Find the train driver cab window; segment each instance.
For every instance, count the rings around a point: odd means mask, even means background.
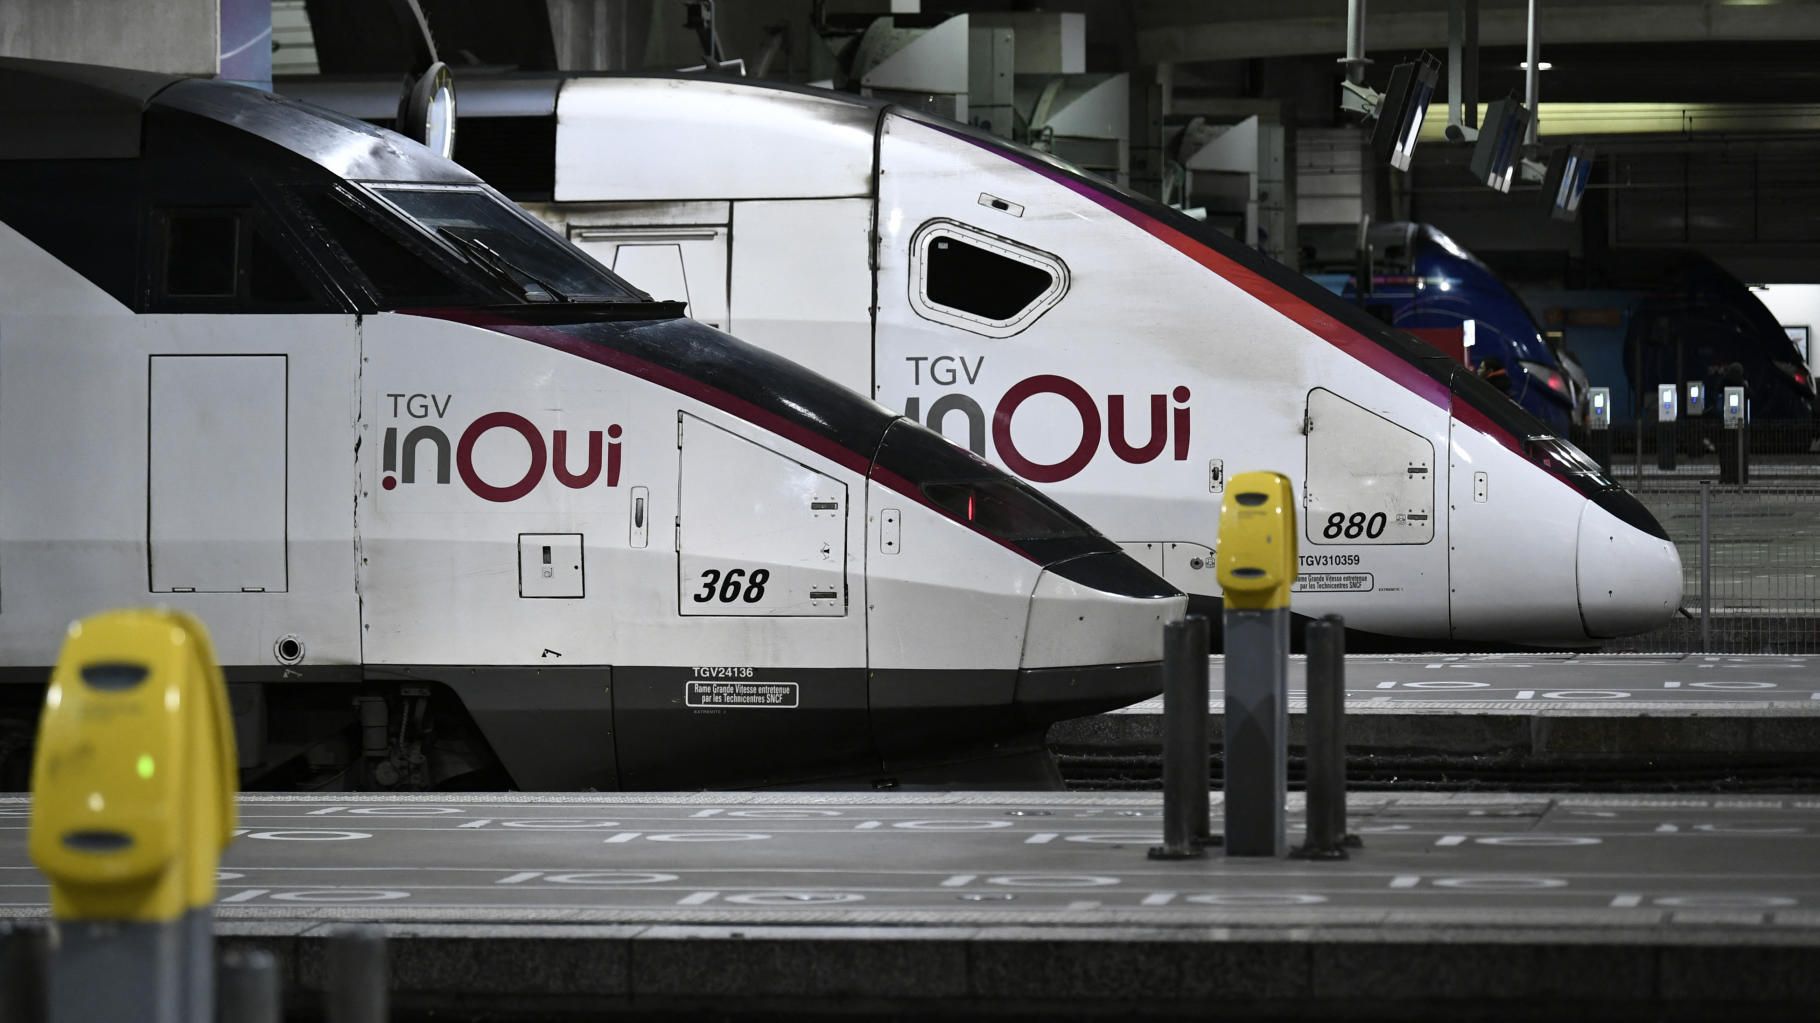
[[[922,226],[911,240],[911,305],[921,317],[991,337],[1009,337],[1021,332],[1061,300],[1068,287],[1068,270],[1059,257],[950,220],[934,220]]]
[[[247,208],[173,208],[159,211],[156,217],[157,239],[153,308],[163,311],[209,311],[232,312],[303,311],[317,303],[315,294],[277,242],[268,223]]]

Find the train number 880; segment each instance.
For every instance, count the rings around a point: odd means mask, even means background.
[[[1361,537],[1375,539],[1381,536],[1386,529],[1388,520],[1386,513],[1381,512],[1368,515],[1362,512],[1347,513],[1334,511],[1328,518],[1322,532],[1323,539],[1357,539]]]

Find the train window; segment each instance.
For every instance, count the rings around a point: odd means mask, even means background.
[[[269,225],[250,208],[233,209],[182,209],[161,211],[157,217],[160,233],[159,263],[153,308],[166,311],[202,310],[226,312],[294,311],[316,306],[318,298],[274,239]]]
[[[375,186],[373,191],[420,226],[456,250],[465,261],[477,266],[482,272],[509,283],[528,302],[564,301],[641,302],[648,298],[518,211],[488,192],[470,188]]]
[[[255,225],[252,233],[247,272],[248,297],[254,305],[288,307],[312,303],[315,297],[290,260],[284,255],[263,225]]]
[[[1068,270],[1058,257],[950,220],[934,220],[921,227],[911,241],[912,274],[911,303],[919,316],[992,337],[1010,337],[1026,328],[1062,298],[1068,283]]]
[[[1427,544],[1434,539],[1435,481],[1434,448],[1429,440],[1376,413],[1325,389],[1315,388],[1308,393],[1306,412],[1306,458],[1304,534],[1308,543],[1319,545]],[[1324,583],[1337,586],[1362,585],[1357,577],[1335,578]]]
[[[164,217],[163,295],[175,299],[233,298],[238,294],[241,230],[239,213],[231,210],[181,210],[168,212]]]
[[[419,303],[428,304],[446,303],[467,304],[476,299],[472,290],[441,270],[427,257],[413,251],[369,221],[343,201],[331,194],[306,197],[305,205],[312,216],[341,249],[353,266],[369,283],[383,307],[390,308]]]

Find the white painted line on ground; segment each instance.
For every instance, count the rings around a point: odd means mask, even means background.
[[[1377,688],[1380,689],[1390,689],[1395,688],[1399,683],[1395,681],[1390,681],[1386,682],[1378,683]]]
[[[1455,834],[1442,836],[1435,841],[1435,846],[1456,846],[1464,844],[1467,840],[1468,836]]]
[[[1537,693],[1533,690],[1522,690],[1516,694],[1515,699],[1522,700],[1526,700],[1533,699]]]
[[[1067,911],[1078,912],[1085,912],[1101,908],[1102,904],[1100,901],[1092,901],[1084,900],[1069,903],[1066,907]]]
[[[1665,681],[1663,684],[1664,688],[1672,689],[1681,687],[1682,683],[1678,681]]]
[[[1392,878],[1388,886],[1393,889],[1405,889],[1414,888],[1419,885],[1421,878],[1415,875],[1400,875]]]
[[[678,900],[677,905],[688,906],[695,906],[704,904],[713,900],[720,894],[713,891],[702,891],[693,893]]]
[[[261,888],[253,888],[244,890],[218,900],[223,903],[236,903],[250,901],[268,893],[271,889]]]
[[[1157,892],[1144,897],[1140,904],[1144,906],[1160,906],[1167,905],[1177,898],[1177,892]]]
[[[1640,906],[1642,901],[1642,896],[1637,894],[1620,894],[1613,897],[1609,904],[1609,908],[1634,908]]]
[[[308,812],[307,815],[312,816],[332,814],[350,809],[346,806],[330,806]]]
[[[483,818],[463,823],[457,827],[469,829],[480,828],[492,823],[492,819],[488,818]]]
[[[633,831],[631,832],[620,832],[604,840],[602,844],[621,844],[630,842],[640,837],[644,833]]]
[[[515,884],[534,879],[540,876],[542,872],[536,871],[526,871],[513,874],[494,883],[497,884]]]
[[[1050,832],[1034,833],[1025,840],[1025,844],[1047,844],[1052,842],[1059,837],[1059,833]]]
[[[967,885],[977,878],[977,874],[960,874],[953,875],[941,882],[941,887],[959,887]]]
[[[876,820],[868,820],[855,825],[855,830],[868,830],[880,828],[883,822]]]

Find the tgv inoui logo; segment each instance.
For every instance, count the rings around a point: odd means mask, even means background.
[[[987,435],[999,460],[1015,474],[1037,483],[1057,483],[1080,474],[1103,448],[1127,464],[1148,464],[1168,454],[1173,461],[1186,461],[1191,445],[1190,389],[1183,385],[1130,399],[1124,394],[1107,394],[1103,403],[1078,382],[1060,375],[1038,374],[1015,382],[1000,397],[989,415],[974,396],[964,391],[950,391],[935,398],[924,411],[921,395],[908,396],[903,404],[906,416],[942,433],[952,413],[960,413],[968,433],[968,446],[975,454],[988,458]],[[925,376],[935,385],[976,384],[982,378],[984,356],[971,363],[956,356],[913,356],[906,360],[912,367],[914,384],[921,385]],[[1053,462],[1038,461],[1019,448],[1013,434],[1015,424],[1028,418],[1040,421],[1039,432],[1076,440],[1068,454]],[[1043,396],[1061,399],[1065,406],[1050,402],[1048,418],[1027,411],[1031,399]],[[1138,442],[1127,422],[1127,404],[1137,407],[1139,418],[1149,420]]]
[[[544,433],[525,416],[509,411],[493,411],[480,415],[458,431],[443,428],[452,404],[452,395],[389,393],[391,418],[417,422],[386,426],[382,449],[382,487],[388,491],[419,482],[419,467],[426,445],[435,465],[434,484],[445,485],[451,483],[451,466],[467,489],[485,500],[503,503],[519,500],[533,491],[550,474],[564,487],[583,489],[604,479],[607,487],[617,487],[620,474],[622,426],[613,423],[602,430],[587,430],[585,460],[578,470],[574,466],[568,429],[550,430],[547,443]],[[502,469],[494,458],[489,460],[491,479],[483,478],[475,464],[475,449],[494,430],[515,434],[524,442],[522,468]],[[451,432],[457,437],[452,446]]]

